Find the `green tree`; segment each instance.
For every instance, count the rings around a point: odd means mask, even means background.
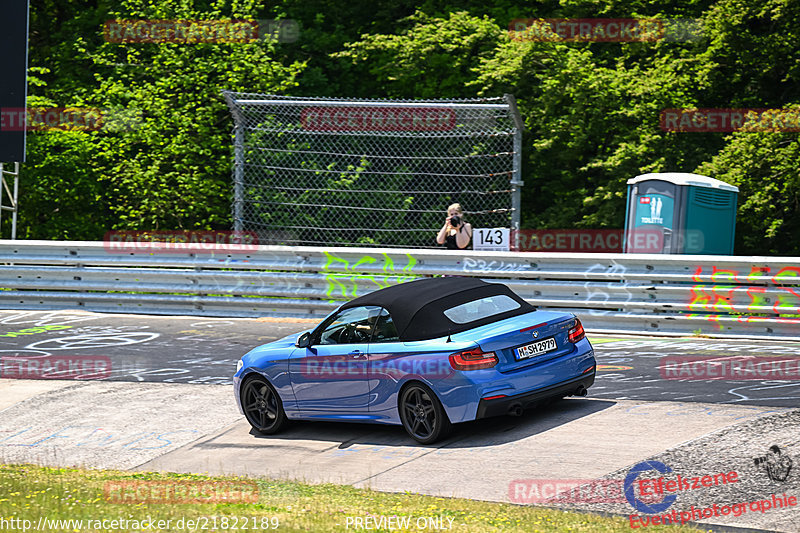
[[[515,95],[526,125],[523,150],[523,227],[622,227],[627,179],[644,172],[695,170],[740,186],[736,253],[798,254],[798,173],[793,166],[799,141],[797,133],[686,133],[662,131],[658,115],[667,107],[783,108],[800,106],[800,4],[791,0],[652,0],[546,1],[527,8],[509,0],[428,0],[421,2],[302,0],[120,0],[31,0],[31,105],[94,106],[107,111],[107,127],[99,131],[39,131],[29,135],[28,162],[23,168],[20,234],[30,238],[100,238],[107,229],[230,228],[231,120],[219,93],[224,89],[296,95],[421,98]],[[114,19],[290,18],[300,23],[300,38],[294,43],[164,44],[114,44],[103,40],[103,21]],[[701,20],[704,34],[698,41],[633,43],[566,43],[513,41],[506,32],[512,19],[531,18],[651,17]]]
[[[102,21],[110,19],[199,19],[258,18],[263,2],[214,2],[170,1],[128,0],[112,10],[100,5],[91,16],[76,10],[72,19],[60,14],[65,26],[79,26],[84,30],[61,36],[62,43],[43,43],[42,47],[59,51],[50,59],[34,54],[34,59],[54,73],[46,84],[32,90],[34,98],[46,98],[55,106],[75,105],[102,108],[107,126],[94,132],[46,132],[37,134],[29,152],[29,164],[25,166],[25,183],[36,183],[36,193],[41,200],[22,203],[21,221],[31,238],[101,238],[104,229],[230,228],[230,215],[232,154],[231,139],[232,122],[221,94],[223,89],[280,93],[296,86],[295,77],[304,67],[300,62],[283,63],[277,43],[266,41],[243,43],[113,43],[104,41]],[[87,204],[92,206],[95,224],[83,224]],[[36,12],[35,20],[46,20],[44,13],[56,4],[47,4]],[[71,199],[82,198],[82,209],[65,208]],[[90,72],[91,82],[83,74],[72,80],[73,71]],[[56,217],[60,220],[51,224],[41,222]],[[42,202],[52,202],[49,209],[42,209]],[[63,167],[55,163],[61,153]],[[69,169],[80,178],[70,179]]]
[[[418,11],[412,16],[399,21],[404,28],[397,34],[382,34],[366,35],[358,42],[345,44],[345,50],[333,56],[349,59],[360,79],[372,81],[364,84],[369,94],[397,98],[454,98],[475,96],[475,89],[465,86],[471,80],[482,59],[491,57],[504,31],[487,17],[474,17],[464,12],[451,13],[447,18],[430,17]]]
[[[800,142],[797,135],[772,132],[754,133],[734,133],[725,148],[710,161],[701,165],[697,171],[735,185],[740,188],[736,233],[736,253],[743,255],[800,255],[800,175],[797,162],[800,157]]]

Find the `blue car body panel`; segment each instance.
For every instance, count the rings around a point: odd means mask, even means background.
[[[345,411],[354,415],[365,414],[368,410],[368,393],[367,382],[363,379],[368,363],[368,344],[338,344],[317,346],[309,348],[294,348],[289,357],[289,372],[298,412],[311,416],[330,414]],[[315,364],[321,361],[335,364],[334,371],[325,376],[323,364]],[[336,377],[340,379],[330,379]]]
[[[398,398],[403,386],[410,381],[423,382],[433,390],[453,423],[474,420],[481,415],[482,399],[491,397],[522,398],[541,391],[555,395],[568,395],[582,383],[593,383],[596,363],[591,343],[585,338],[574,343],[568,340],[568,331],[575,323],[574,314],[537,310],[441,338],[418,341],[327,345],[298,348],[294,346],[299,333],[253,349],[242,358],[242,367],[234,376],[236,400],[241,412],[240,389],[243,380],[253,373],[261,374],[274,386],[289,419],[356,421],[392,424],[401,424],[398,408]],[[452,368],[449,358],[452,353],[475,348],[497,354],[498,364],[492,368],[463,371]],[[518,359],[514,348],[549,338],[555,339],[556,349],[530,358]]]

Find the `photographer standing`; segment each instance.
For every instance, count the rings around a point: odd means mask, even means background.
[[[464,220],[462,207],[457,202],[448,207],[447,212],[447,217],[444,225],[438,234],[436,240],[439,245],[443,244],[449,249],[467,249],[470,243],[472,234],[472,226]]]

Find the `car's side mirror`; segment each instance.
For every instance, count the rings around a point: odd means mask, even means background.
[[[296,342],[296,347],[301,348],[307,348],[311,346],[311,332],[306,332],[299,336]]]

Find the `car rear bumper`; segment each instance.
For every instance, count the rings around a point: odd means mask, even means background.
[[[581,386],[587,390],[595,381],[595,371],[554,385],[526,393],[487,400],[482,398],[479,402],[476,419],[493,417],[507,414],[513,406],[519,406],[523,409],[531,407],[545,398],[556,396],[568,396],[574,394]]]

